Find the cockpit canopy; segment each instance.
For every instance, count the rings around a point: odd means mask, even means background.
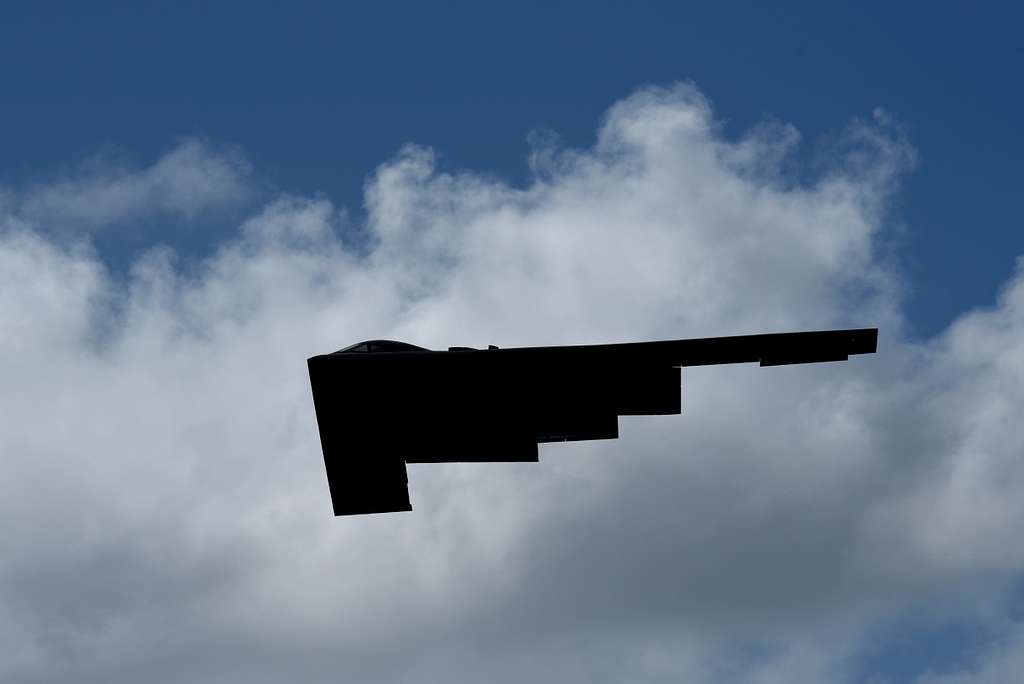
[[[371,340],[354,344],[333,353],[385,353],[419,351],[428,351],[427,349],[404,342],[388,340]]]

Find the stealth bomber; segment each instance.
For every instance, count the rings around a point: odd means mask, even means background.
[[[371,340],[307,359],[310,383],[335,516],[412,510],[408,490],[406,463],[538,461],[538,443],[618,438],[618,416],[679,414],[681,410],[681,367],[755,362],[763,366],[848,360],[848,356],[876,352],[877,328],[866,328],[614,344],[478,349],[451,346],[447,351],[434,351],[403,342]]]

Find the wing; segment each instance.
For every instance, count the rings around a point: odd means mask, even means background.
[[[548,349],[560,353],[567,353],[592,361],[614,365],[653,365],[678,367],[757,362],[764,366],[847,360],[849,355],[875,353],[877,345],[877,328],[796,332],[603,345],[588,345],[524,349],[528,351]]]
[[[447,352],[416,351],[388,354],[329,354],[308,359],[313,396],[335,515],[410,510],[405,463],[468,461],[538,461],[537,444],[543,442],[618,438],[618,416],[680,414],[680,369],[687,366],[756,362],[762,366],[844,360],[850,355],[875,352],[877,328],[742,336],[622,344],[451,351]]]

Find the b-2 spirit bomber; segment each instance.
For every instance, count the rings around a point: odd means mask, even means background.
[[[614,344],[482,349],[451,347],[446,351],[433,351],[402,342],[373,340],[307,359],[311,387],[334,512],[336,516],[412,510],[408,493],[406,463],[538,461],[538,443],[618,438],[618,416],[681,414],[681,367],[756,362],[763,366],[847,360],[850,355],[876,352],[877,328],[866,328]]]

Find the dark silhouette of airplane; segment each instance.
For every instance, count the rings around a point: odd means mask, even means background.
[[[538,461],[538,442],[618,438],[618,416],[680,414],[680,367],[719,364],[757,362],[762,366],[848,360],[848,355],[876,352],[877,329],[870,328],[596,345],[476,349],[452,346],[448,351],[433,351],[402,342],[373,340],[307,359],[313,397],[335,516],[411,510],[405,463]]]

